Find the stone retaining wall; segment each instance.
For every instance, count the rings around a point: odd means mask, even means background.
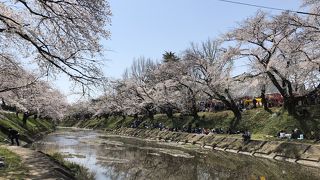
[[[205,148],[235,153],[239,153],[248,155],[253,156],[287,161],[304,165],[316,167],[320,167],[320,144],[312,144],[291,142],[281,141],[268,141],[252,140],[247,143],[243,143],[242,139],[231,137],[212,134],[207,135],[199,134],[193,134],[180,132],[176,132],[142,129],[122,128],[111,131],[111,133],[119,135],[130,136],[146,139],[162,140],[180,143],[180,144],[189,143],[201,146]]]

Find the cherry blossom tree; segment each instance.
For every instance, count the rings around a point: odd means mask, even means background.
[[[136,83],[133,82],[129,79],[125,79],[123,80],[117,81],[114,88],[116,92],[117,93],[114,93],[110,94],[108,99],[113,103],[109,105],[112,112],[114,113],[118,113],[132,115],[143,113],[143,109],[145,108],[144,104],[144,100],[145,100],[143,97],[136,88],[137,88]]]
[[[64,120],[74,120],[78,121],[87,120],[93,117],[94,114],[96,113],[94,108],[93,108],[91,103],[89,102],[91,101],[82,101],[73,104],[67,107],[67,110],[64,116]]]
[[[129,97],[131,106],[135,104],[135,107],[140,109],[140,112],[147,115],[151,119],[153,119],[154,114],[156,110],[155,88],[155,78],[153,72],[157,66],[151,59],[147,59],[143,57],[134,60],[130,70],[126,73],[128,77],[124,77],[122,87],[123,88],[121,92]]]
[[[110,23],[110,18],[111,14],[108,2],[104,0],[91,0],[93,1],[77,0],[54,1],[32,0],[28,1],[22,0],[9,0],[0,2],[0,54],[13,57],[16,53],[15,62],[20,62],[31,63],[36,66],[43,72],[49,75],[53,75],[61,72],[69,76],[72,81],[80,84],[84,87],[97,83],[102,76],[99,65],[101,62],[98,57],[102,51],[102,47],[100,43],[102,38],[106,39],[111,35],[106,26]]]
[[[195,118],[193,119],[198,119],[198,112],[197,101],[198,96],[201,91],[201,87],[196,82],[190,67],[187,61],[185,61],[181,58],[176,57],[173,52],[165,54],[163,62],[155,72],[156,76],[157,76],[158,82],[164,89],[162,98],[163,100],[170,99],[170,104],[167,100],[168,105],[174,106],[172,105],[177,104],[175,105],[181,108],[178,108],[183,111],[191,114]],[[169,58],[165,57],[171,57]]]
[[[232,57],[228,54],[224,53],[224,49],[221,48],[218,41],[208,40],[206,42],[202,42],[200,45],[192,43],[190,48],[185,51],[185,60],[190,62],[189,63],[195,78],[195,81],[202,86],[202,91],[210,97],[221,101],[233,112],[235,117],[233,121],[231,121],[230,126],[231,130],[235,130],[241,119],[241,113],[236,103],[235,98],[239,92],[233,91],[231,87],[237,86],[237,82],[232,78],[231,74],[233,65],[232,61]]]
[[[13,58],[9,55],[4,54],[0,54],[0,93],[2,93],[8,91],[16,90],[20,88],[24,88],[30,86],[35,83],[38,79],[35,75],[28,72]]]
[[[181,104],[182,105],[181,101],[183,98],[182,93],[179,88],[177,82],[174,82],[176,81],[170,79],[170,80],[159,81],[155,86],[155,91],[154,98],[156,101],[155,103],[158,108],[160,112],[164,113],[169,117],[167,118],[172,118],[173,116],[174,111],[176,111],[182,108]]]
[[[31,86],[23,88],[16,89],[14,90],[1,93],[2,98],[11,106],[16,108],[16,113],[23,112],[23,123],[26,124],[28,118],[33,115],[36,117],[42,116],[41,117],[53,120],[61,120],[65,112],[65,107],[67,106],[67,102],[65,101],[65,97],[57,90],[52,88],[49,84],[43,81],[38,81]]]
[[[228,53],[233,54],[239,57],[248,57],[251,65],[251,74],[258,76],[262,74],[265,74],[283,97],[284,99],[284,107],[290,114],[294,115],[296,112],[295,108],[297,101],[297,96],[302,96],[311,91],[319,84],[318,57],[314,52],[315,48],[312,48],[315,42],[310,43],[310,38],[306,34],[307,30],[303,26],[298,24],[304,22],[303,18],[286,12],[276,16],[269,16],[263,12],[259,12],[253,17],[249,18],[232,31],[226,34],[225,38],[229,41],[235,42],[236,44],[228,49]]]

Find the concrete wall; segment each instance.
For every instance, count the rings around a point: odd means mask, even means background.
[[[312,144],[292,142],[280,141],[266,141],[252,140],[247,143],[243,143],[242,139],[212,134],[208,135],[198,134],[192,134],[180,132],[175,132],[154,130],[142,129],[122,128],[111,131],[111,133],[119,135],[136,137],[146,139],[161,140],[180,143],[189,143],[201,146],[205,148],[229,152],[238,153],[259,157],[267,158],[292,162],[309,166],[320,167],[320,144]]]

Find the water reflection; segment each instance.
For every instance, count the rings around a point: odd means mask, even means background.
[[[48,136],[36,145],[39,150],[50,152],[57,151],[66,154],[66,159],[84,166],[96,173],[96,179],[100,180],[111,179],[182,179],[186,180],[191,179],[259,179],[259,177],[266,177],[266,179],[320,179],[320,170],[316,168],[307,167],[264,159],[259,159],[243,155],[236,155],[217,151],[193,150],[185,148],[180,148],[154,142],[140,140],[133,138],[127,138],[115,136],[107,136],[91,131],[77,131],[67,132],[67,130],[61,130]]]

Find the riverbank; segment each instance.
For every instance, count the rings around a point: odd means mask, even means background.
[[[23,146],[25,147],[31,145],[34,141],[38,140],[49,133],[54,131],[55,127],[51,121],[44,119],[36,119],[29,117],[25,126],[23,123],[21,114],[18,116],[14,113],[7,111],[0,111],[0,160],[3,165],[0,169],[0,179],[46,179],[50,178],[55,179],[74,179],[75,174],[70,169],[49,156],[40,152],[35,151],[31,149],[21,147]],[[8,128],[16,129],[19,133],[21,135],[19,136],[20,146],[9,146],[10,142],[10,139],[8,139]]]
[[[1,169],[0,172],[3,171],[0,176],[0,179],[59,179],[75,179],[74,176],[68,168],[57,162],[49,156],[40,152],[35,151],[30,149],[16,146],[8,146],[2,145],[1,147],[2,151],[6,151],[12,156],[5,156],[4,159],[6,164],[4,169]],[[9,158],[14,157],[14,162]]]
[[[281,179],[285,180],[290,179],[319,179],[320,172],[320,168],[301,165],[251,156],[220,151],[210,151],[199,146],[186,144],[184,145],[173,142],[169,143],[167,142],[136,137],[119,135],[100,131],[92,131],[77,129],[64,129],[59,129],[55,132],[50,134],[34,146],[37,149],[46,152],[59,152],[67,160],[81,165],[87,168],[96,175],[95,179],[179,179],[183,180],[204,179],[260,179],[264,177],[266,179]]]
[[[280,141],[275,141],[253,140],[245,144],[242,139],[233,136],[213,134],[206,135],[202,134],[193,134],[180,132],[176,132],[155,130],[141,129],[126,128],[114,129],[116,130],[106,131],[109,133],[118,135],[136,137],[144,139],[149,139],[163,141],[175,142],[181,144],[193,144],[198,145],[202,147],[214,150],[223,151],[240,154],[277,160],[282,161],[286,161],[303,165],[315,167],[320,167],[320,143],[304,143],[300,142]]]
[[[131,116],[108,116],[99,118],[81,119],[77,119],[67,118],[62,122],[61,126],[76,127],[94,129],[115,129],[121,127],[131,127],[137,119],[141,122],[137,127],[142,129],[144,125],[151,126],[155,123],[160,123],[169,128],[175,128],[182,129],[190,126],[193,128],[197,127],[211,129],[222,129],[225,131],[229,128],[230,122],[234,117],[232,111],[221,111],[219,112],[199,112],[198,114],[199,118],[197,119],[189,115],[184,115],[180,113],[176,113],[170,118],[163,114],[155,114],[153,120],[147,117],[139,116],[135,118]],[[292,116],[289,116],[287,112],[283,112],[281,108],[275,107],[271,109],[272,113],[267,112],[262,108],[253,109],[242,112],[242,118],[237,128],[239,130],[249,130],[255,139],[272,140],[275,135],[281,130],[285,130],[287,132],[291,132],[294,128],[302,129],[298,119]],[[312,106],[298,108],[301,110],[305,110],[306,114],[301,116],[306,123],[310,133],[310,139],[317,139],[316,127],[320,124],[320,105],[314,105]]]

